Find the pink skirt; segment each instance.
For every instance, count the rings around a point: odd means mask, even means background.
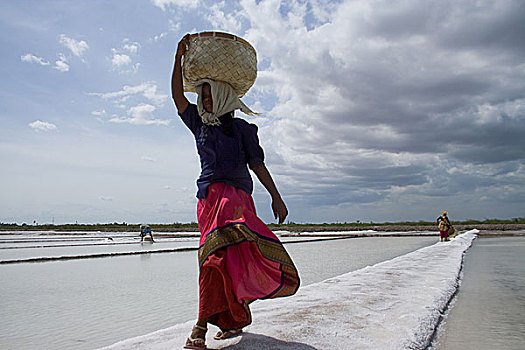
[[[207,318],[209,322],[225,330],[241,328],[251,323],[251,316],[249,305],[253,300],[281,297],[293,295],[299,287],[299,275],[290,257],[277,237],[257,216],[251,195],[241,190],[223,183],[214,183],[208,187],[207,199],[199,199],[197,210],[198,221],[201,234],[199,252],[199,318]]]

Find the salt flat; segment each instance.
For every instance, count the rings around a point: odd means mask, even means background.
[[[295,296],[281,299],[260,301],[253,304],[253,324],[245,329],[245,334],[235,338],[221,341],[212,340],[216,329],[211,326],[206,339],[209,349],[288,349],[292,350],[319,349],[423,349],[429,345],[442,313],[457,290],[464,252],[468,249],[479,231],[471,230],[448,242],[438,243],[390,260],[301,288]],[[185,323],[116,343],[103,349],[107,350],[134,349],[155,350],[181,348],[192,327],[193,322]]]

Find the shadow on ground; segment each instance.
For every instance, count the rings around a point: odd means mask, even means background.
[[[243,333],[242,338],[238,343],[228,346],[222,347],[219,349],[236,350],[273,350],[277,349],[282,350],[317,350],[316,348],[306,344],[302,343],[288,341],[284,341],[264,335],[249,333]],[[212,347],[207,348],[210,350],[214,349]]]

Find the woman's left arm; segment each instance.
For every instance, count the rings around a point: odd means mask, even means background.
[[[283,223],[288,214],[287,208],[278,191],[276,186],[270,173],[266,167],[264,163],[259,165],[252,168],[253,171],[256,175],[259,180],[270,194],[272,199],[272,208],[275,218],[279,220],[279,224]]]

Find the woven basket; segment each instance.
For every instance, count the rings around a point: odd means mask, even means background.
[[[255,49],[249,43],[243,39],[230,34],[219,32],[203,32],[190,35],[189,46],[183,58],[182,65],[184,91],[191,92],[195,92],[195,84],[202,79],[209,79],[223,81],[229,83],[241,98],[251,87],[254,83],[257,75],[257,61]]]

